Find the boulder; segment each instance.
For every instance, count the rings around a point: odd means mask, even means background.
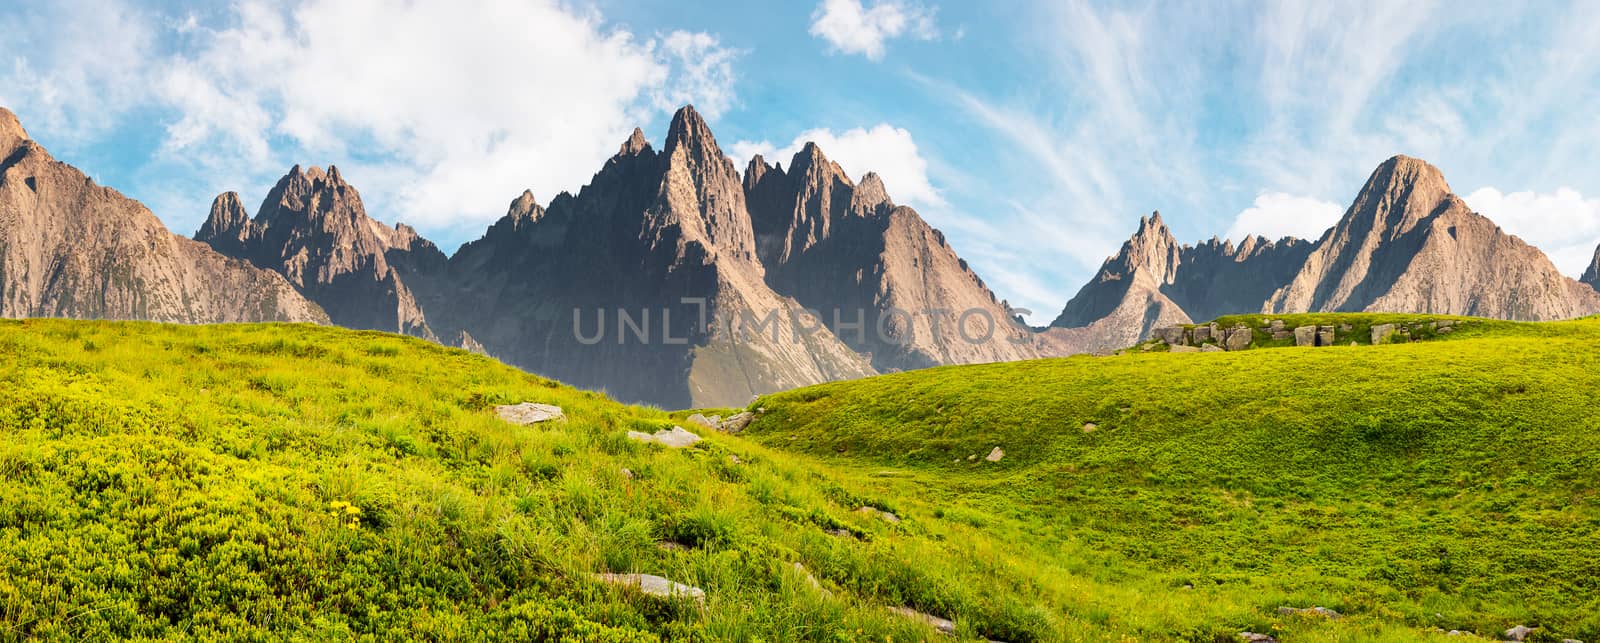
[[[1090,422],[1086,422],[1082,427],[1082,431],[1085,433],[1089,433],[1094,431],[1098,429],[1097,424]]]
[[[1371,343],[1375,345],[1384,343],[1388,340],[1389,336],[1395,332],[1396,328],[1396,324],[1380,324],[1371,327]]]
[[[1341,614],[1333,610],[1319,606],[1307,608],[1298,608],[1285,606],[1281,606],[1276,609],[1278,614],[1289,616],[1313,616],[1322,617],[1330,619],[1337,619],[1341,617]]]
[[[723,421],[716,427],[721,431],[732,434],[737,434],[743,431],[753,420],[755,416],[752,412],[745,411],[734,415]]]
[[[686,599],[694,601],[698,606],[703,607],[705,603],[705,593],[701,589],[672,581],[663,577],[647,574],[621,574],[605,573],[594,575],[595,579],[605,583],[629,588],[648,596],[669,600]]]
[[[1253,330],[1247,326],[1241,325],[1228,330],[1225,342],[1225,348],[1230,351],[1242,350],[1248,348],[1253,339]]]
[[[989,454],[984,458],[990,462],[999,462],[1005,455],[1003,451],[999,446],[995,446]]]
[[[1221,352],[1225,350],[1225,349],[1215,344],[1207,344],[1201,347],[1201,352]]]
[[[1214,339],[1215,335],[1211,326],[1196,326],[1192,331],[1193,344],[1198,345],[1203,344]]]
[[[1506,640],[1515,641],[1524,641],[1535,629],[1522,625],[1518,625],[1507,630],[1503,633]]]
[[[529,425],[554,420],[565,419],[561,407],[539,403],[525,402],[513,405],[501,405],[496,407],[496,413],[503,420],[514,424]]]
[[[1186,329],[1182,326],[1169,326],[1154,329],[1153,336],[1161,341],[1170,345],[1180,345],[1186,343]]]
[[[704,427],[713,429],[717,428],[716,422],[706,416],[699,413],[696,413],[689,416],[686,420],[691,423],[697,424]]]
[[[654,442],[670,448],[682,448],[691,446],[702,440],[699,436],[686,430],[679,426],[675,426],[670,430],[663,429],[651,434],[635,431],[629,431],[627,435],[628,438],[644,442]]]
[[[629,479],[635,479],[636,475],[631,469],[625,468],[620,468],[619,472],[624,478]]]
[[[1294,333],[1296,346],[1315,346],[1317,331],[1317,327],[1313,326],[1301,326],[1294,329]]]
[[[1286,340],[1294,337],[1294,332],[1290,330],[1276,330],[1271,332],[1272,338],[1275,340]]]
[[[1271,635],[1246,631],[1238,633],[1240,638],[1247,643],[1277,643],[1277,639]]]
[[[1170,345],[1170,352],[1179,353],[1200,352],[1201,349],[1195,346],[1183,345]]]
[[[892,606],[888,608],[892,612],[903,617],[924,623],[945,635],[953,635],[955,631],[955,625],[952,621],[906,607]]]
[[[1284,320],[1275,320],[1268,321],[1268,327],[1270,331],[1275,332],[1286,331],[1286,326]]]
[[[860,513],[871,516],[875,516],[883,520],[892,524],[897,524],[902,521],[897,515],[891,512],[881,510],[871,506],[863,506],[857,509],[857,513]]]
[[[1316,336],[1316,346],[1332,346],[1336,339],[1335,327],[1330,325],[1328,326],[1318,326]]]

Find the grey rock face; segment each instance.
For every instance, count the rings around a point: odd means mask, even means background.
[[[888,608],[891,612],[906,618],[924,623],[942,634],[953,635],[956,627],[952,621],[906,607],[892,606]]]
[[[327,315],[278,275],[221,255],[205,245],[171,234],[148,208],[112,189],[97,185],[80,170],[58,161],[29,136],[13,113],[0,107],[0,317],[60,317],[194,323],[282,321],[327,323]]]
[[[1225,348],[1229,351],[1243,350],[1249,347],[1253,339],[1253,330],[1246,326],[1240,325],[1228,330],[1225,342],[1224,341]]]
[[[1390,336],[1395,333],[1397,326],[1394,324],[1379,324],[1371,327],[1371,343],[1375,345],[1387,342]]]
[[[627,437],[636,441],[657,443],[670,448],[685,448],[700,442],[702,438],[678,426],[674,426],[671,430],[663,429],[652,434],[636,431],[628,431]]]
[[[873,367],[883,372],[938,365],[1010,361],[1040,356],[1032,332],[1017,321],[1009,305],[997,299],[938,231],[927,224],[914,209],[893,204],[880,177],[868,172],[857,185],[818,146],[809,143],[791,159],[789,168],[769,166],[762,157],[751,159],[743,178],[743,188],[767,285],[819,313],[822,322],[853,350],[871,356]]]
[[[732,434],[737,434],[743,431],[754,419],[754,414],[746,411],[736,414],[719,423],[716,428],[721,431]]]
[[[1600,246],[1597,246],[1595,254],[1591,262],[1581,277],[1580,281],[1589,285],[1597,290],[1600,290]]]
[[[1334,326],[1329,325],[1327,326],[1321,326],[1317,327],[1315,346],[1332,346],[1336,340],[1336,332]]]

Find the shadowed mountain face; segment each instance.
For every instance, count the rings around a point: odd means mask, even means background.
[[[309,298],[321,305],[335,324],[351,328],[381,330],[437,339],[405,278],[411,274],[433,275],[442,271],[447,258],[434,246],[404,224],[389,228],[368,217],[356,188],[345,182],[335,166],[325,172],[315,166],[303,172],[297,164],[269,192],[254,218],[248,217],[237,193],[229,192],[216,197],[209,217],[194,238],[221,252],[282,275]]]
[[[878,175],[868,172],[858,186],[814,144],[808,144],[792,158],[789,170],[768,165],[759,155],[750,162],[743,179],[759,254],[766,270],[766,281],[773,289],[818,312],[824,323],[854,350],[870,355],[874,368],[885,371],[921,368],[935,365],[1019,360],[1040,356],[1031,332],[1016,321],[1010,307],[998,300],[947,243],[942,233],[929,226],[912,208],[894,205]]]
[[[1586,270],[1579,280],[1600,291],[1600,247],[1597,247],[1594,257]]]
[[[282,277],[216,253],[207,246],[172,234],[141,204],[109,188],[98,186],[76,168],[57,161],[29,137],[14,114],[0,107],[0,316],[147,320],[189,323],[265,321],[328,321],[322,310],[299,294]]]
[[[525,192],[480,240],[464,245],[448,266],[459,304],[436,317],[443,328],[468,329],[492,353],[510,362],[582,386],[602,388],[623,399],[648,401],[672,407],[744,404],[753,394],[873,373],[869,365],[825,328],[796,331],[797,307],[766,285],[738,171],[722,153],[706,124],[691,107],[675,114],[663,150],[655,151],[638,130],[577,195],[559,194],[543,209]]]
[[[1567,319],[1600,311],[1600,293],[1560,274],[1544,254],[1474,212],[1452,192],[1437,168],[1420,160],[1398,155],[1378,167],[1340,222],[1321,239],[1293,280],[1274,294],[1263,310],[1270,312],[1337,311],[1418,312],[1465,315],[1517,320]]]

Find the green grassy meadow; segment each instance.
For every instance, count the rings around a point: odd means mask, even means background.
[[[1443,629],[1493,633],[1519,623],[1539,627],[1535,639],[1600,638],[1600,320],[1543,324],[1478,323],[1473,330],[1404,345],[1249,350],[1235,353],[1148,353],[931,369],[771,394],[750,405],[764,410],[744,434],[732,437],[685,423],[684,413],[622,405],[462,351],[393,335],[305,325],[174,325],[26,319],[0,324],[0,641],[41,639],[917,641],[949,639],[888,609],[903,606],[955,620],[960,641],[1231,640],[1246,629],[1289,641],[1448,640]],[[706,606],[647,598],[593,580],[601,572],[653,573],[706,590]],[[561,405],[568,420],[525,427],[499,421],[493,406],[524,401]],[[678,451],[626,438],[679,424],[707,439]],[[1336,608],[1341,619],[1277,615],[1277,606]],[[1007,454],[999,463],[982,459],[996,445]],[[861,506],[897,513],[893,524]]]

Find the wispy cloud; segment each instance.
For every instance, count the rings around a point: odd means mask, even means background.
[[[770,163],[786,163],[809,142],[814,142],[830,160],[840,165],[853,180],[858,180],[867,172],[875,172],[880,176],[890,196],[898,202],[922,208],[944,206],[946,202],[929,178],[928,165],[908,130],[885,124],[879,124],[870,128],[854,128],[837,133],[827,128],[816,128],[799,133],[787,146],[779,147],[767,141],[738,141],[728,147],[740,167],[756,154],[761,154]]]

